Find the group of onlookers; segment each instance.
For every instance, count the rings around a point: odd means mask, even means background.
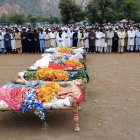
[[[63,27],[41,28],[29,28],[23,27],[19,29],[17,28],[4,28],[0,29],[0,52],[9,54],[14,53],[42,53],[44,52],[46,48],[53,47],[58,47],[62,46],[69,47],[83,47],[85,48],[87,52],[92,53],[97,53],[95,52],[104,53],[118,52],[120,53],[128,51],[140,51],[140,28],[138,27],[124,27],[126,28],[120,27],[72,27]]]

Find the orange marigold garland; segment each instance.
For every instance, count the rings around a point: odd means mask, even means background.
[[[61,70],[56,70],[49,68],[41,68],[43,69],[39,69],[37,72],[37,76],[39,80],[45,80],[60,81],[67,81],[69,77],[68,72]]]
[[[59,92],[61,88],[59,84],[55,82],[51,82],[49,83],[48,83],[39,88],[37,92],[37,97],[38,101],[47,103],[52,101],[57,93]]]
[[[85,66],[78,61],[70,60],[68,60],[64,62],[65,65],[71,67],[73,67],[75,69],[76,68],[80,68],[80,69],[84,67]]]
[[[68,47],[59,47],[59,52],[62,53],[70,53],[74,50],[72,48]]]

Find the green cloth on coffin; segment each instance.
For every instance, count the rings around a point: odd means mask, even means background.
[[[69,73],[73,73],[73,74],[74,75],[69,77],[69,81],[75,80],[78,79],[82,79],[86,78],[87,81],[89,81],[89,77],[86,71],[86,70],[83,69],[81,70],[68,71]],[[70,75],[72,74],[69,74],[69,76]]]
[[[35,81],[37,78],[37,71],[28,71],[24,73],[24,76],[25,80],[30,81]]]

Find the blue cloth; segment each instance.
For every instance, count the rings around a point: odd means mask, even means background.
[[[28,112],[33,110],[36,115],[39,116],[40,119],[44,121],[45,119],[44,107],[43,107],[42,103],[41,103],[37,100],[36,91],[35,89],[31,89],[25,92],[24,102],[21,107],[22,112],[25,113],[23,112]]]

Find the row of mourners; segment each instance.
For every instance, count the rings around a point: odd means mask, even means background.
[[[89,52],[93,53],[98,52],[114,52],[135,51],[140,51],[140,30],[138,27],[132,28],[134,27],[126,28],[80,28],[82,27],[74,28],[49,28],[45,29],[41,28],[28,28],[24,27],[20,29],[16,29],[4,28],[0,30],[0,52],[3,53],[43,53],[46,48],[53,47],[58,47],[62,46],[69,47],[85,47],[86,51]]]

